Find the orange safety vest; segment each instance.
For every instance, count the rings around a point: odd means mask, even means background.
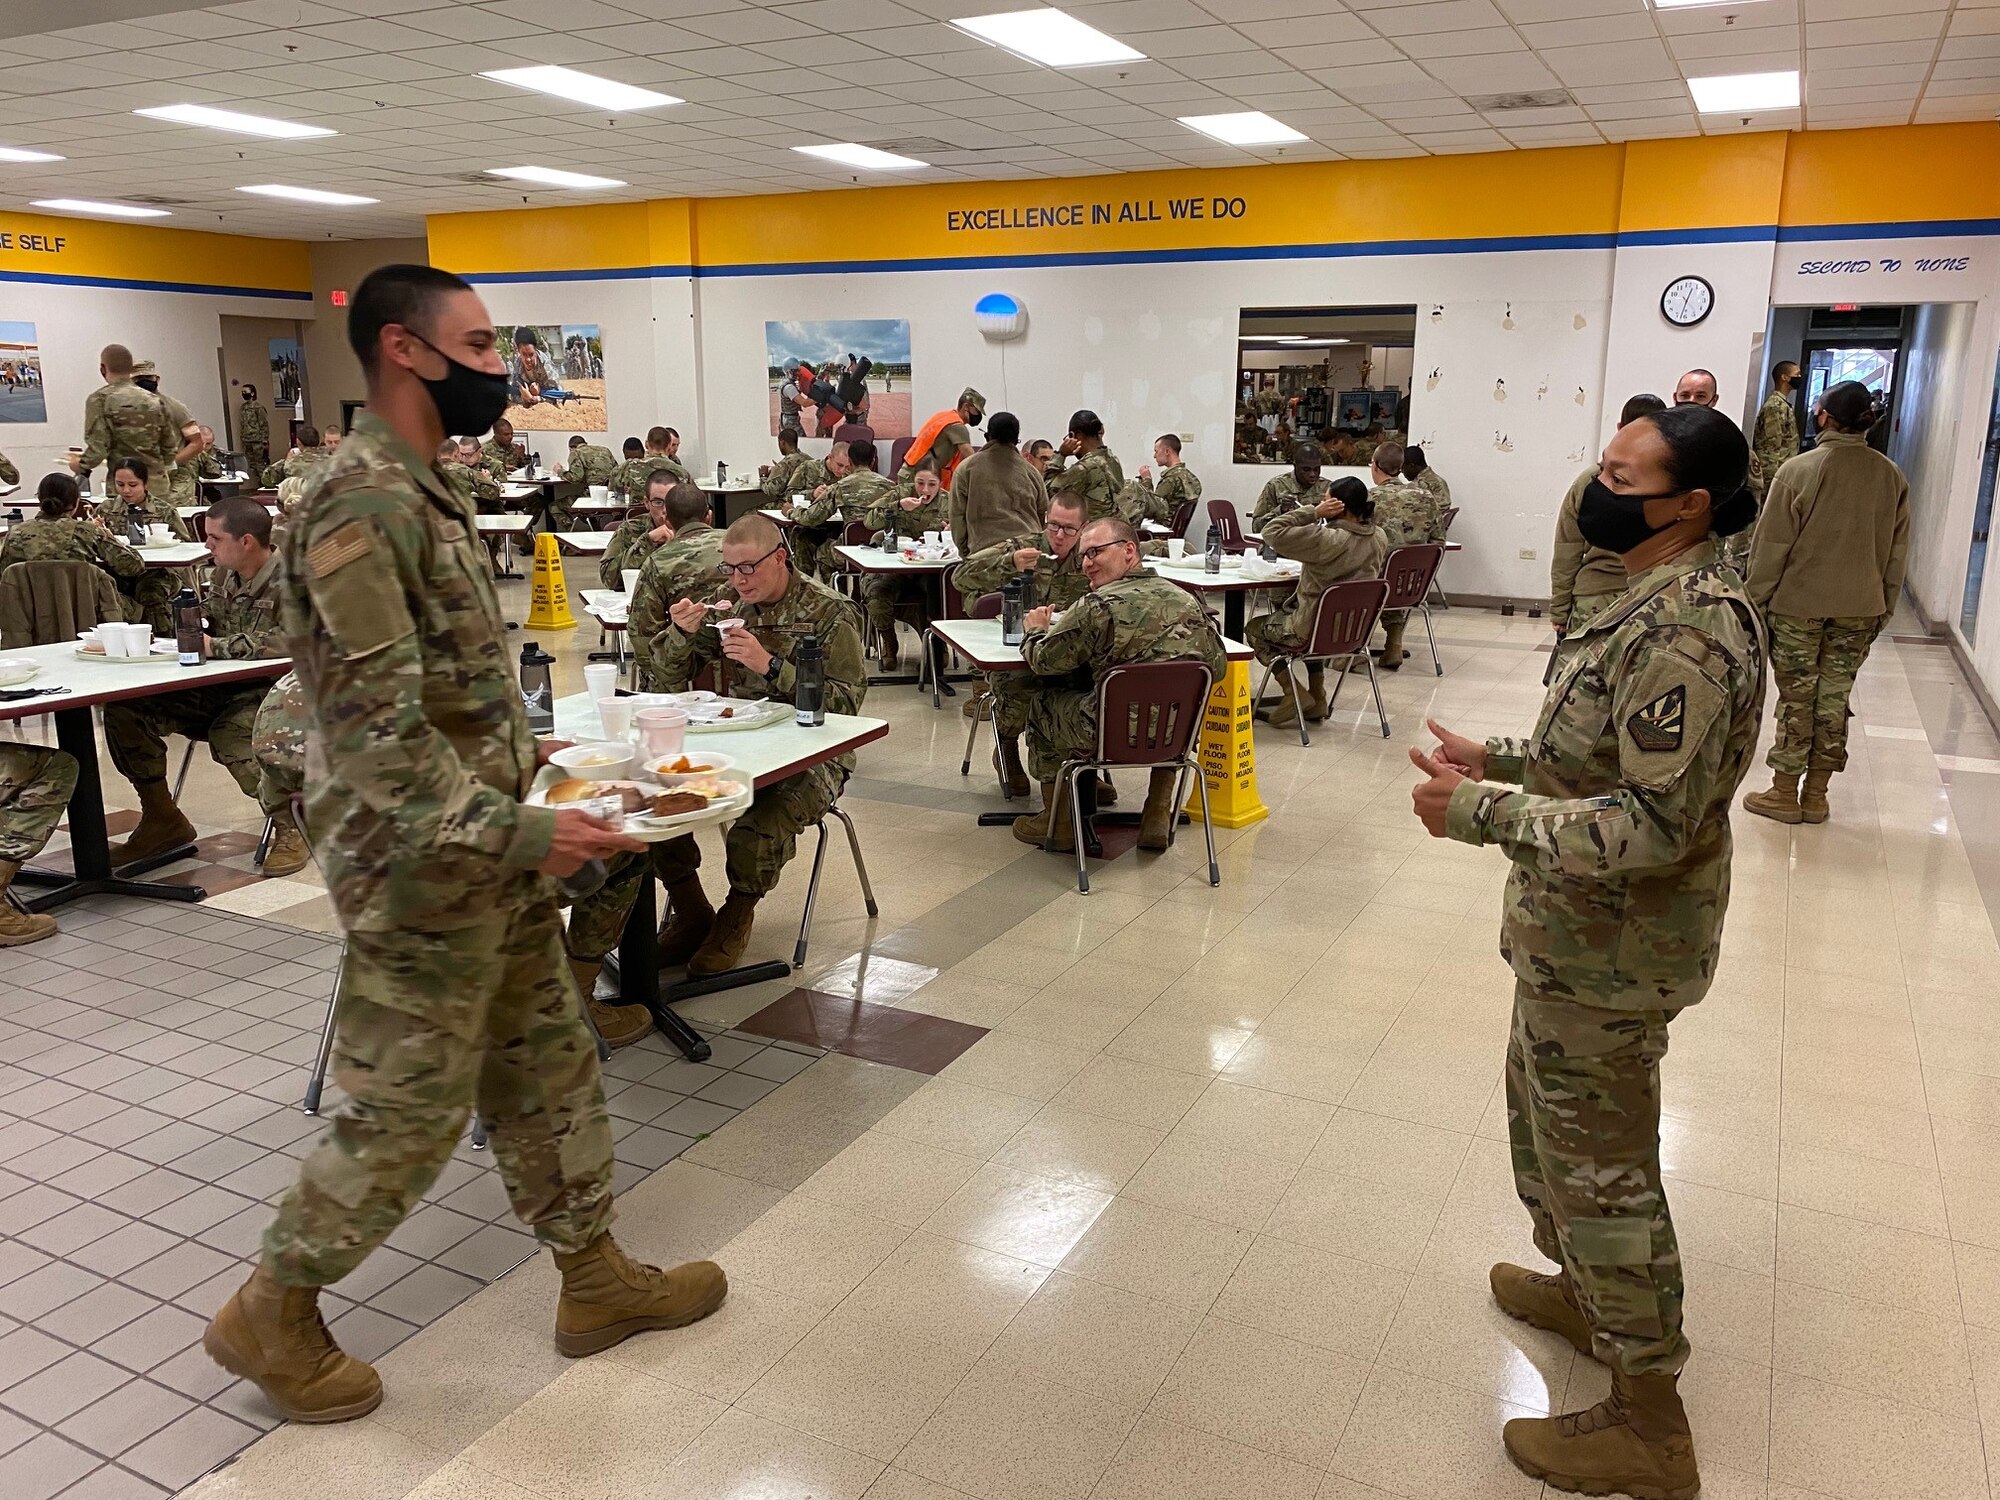
[[[956,407],[936,414],[928,420],[914,438],[907,452],[903,468],[911,474],[932,451],[937,439],[948,426],[965,421]],[[953,475],[962,457],[955,451],[940,472],[941,484],[948,490]],[[898,478],[905,477],[899,473]]]

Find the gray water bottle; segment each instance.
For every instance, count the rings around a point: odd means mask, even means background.
[[[801,639],[792,659],[795,676],[795,718],[798,725],[804,727],[824,726],[826,719],[825,690],[825,660],[823,647],[817,637],[809,635]]]
[[[523,707],[526,713],[530,732],[536,735],[552,735],[554,731],[551,668],[555,661],[554,657],[542,651],[537,642],[525,641],[520,656],[520,682]]]
[[[1204,571],[1209,574],[1219,574],[1222,567],[1223,546],[1221,529],[1218,523],[1211,523],[1208,528],[1204,556]]]

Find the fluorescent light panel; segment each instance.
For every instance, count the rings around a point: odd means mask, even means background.
[[[609,110],[642,110],[682,103],[680,98],[555,65],[542,65],[486,71],[480,76],[514,86]]]
[[[1656,10],[1691,8],[1724,4],[1735,4],[1748,3],[1748,0],[1650,0]]]
[[[522,166],[502,169],[487,169],[487,175],[550,186],[581,189],[622,187],[628,184],[621,180],[538,166]]]
[[[211,128],[233,133],[281,139],[299,139],[332,136],[338,132],[323,127],[259,116],[199,104],[179,104],[135,110],[135,114],[153,119]]]
[[[275,184],[239,186],[238,191],[267,197],[286,199],[327,206],[361,206],[380,202],[378,198],[318,189]]]
[[[951,20],[952,27],[1032,61],[1053,67],[1078,67],[1144,60],[1143,54],[1058,9],[1041,8]]]
[[[1221,142],[1236,146],[1274,145],[1302,142],[1308,139],[1306,135],[1259,111],[1178,118],[1178,123]]]
[[[1796,70],[1689,78],[1688,83],[1698,111],[1703,113],[1746,114],[1797,107],[1801,102],[1800,75]]]
[[[30,206],[64,212],[126,218],[150,218],[171,216],[167,210],[126,204],[67,198],[57,198],[46,200],[34,200]]]
[[[854,143],[831,143],[817,145],[795,146],[794,151],[839,164],[862,169],[889,171],[926,168],[928,163],[909,157]]]
[[[0,162],[13,163],[44,163],[65,160],[62,156],[50,153],[20,148],[0,146]]]

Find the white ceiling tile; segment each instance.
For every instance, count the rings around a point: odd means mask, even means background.
[[[1602,85],[1665,81],[1681,76],[1680,70],[1659,41],[1655,39],[1649,42],[1629,42],[1583,47],[1547,49],[1540,54],[1557,76],[1567,85]]]
[[[1960,9],[1954,13],[1947,33],[1953,37],[2000,34],[2000,6],[1984,9],[1967,9],[1962,4]]]
[[[1646,10],[1646,0],[1497,0],[1501,8],[1514,23],[1558,22],[1578,17],[1640,12]]]
[[[1672,36],[1704,32],[1756,30],[1774,26],[1796,26],[1802,21],[1798,0],[1756,0],[1744,5],[1713,4],[1655,10],[1652,17],[1662,34]],[[1924,0],[1924,4],[1934,4],[1936,0]]]
[[[755,49],[799,67],[818,69],[837,69],[851,63],[882,59],[882,54],[862,40],[845,37],[821,35],[816,37],[760,43]],[[837,76],[829,72],[829,78]]]
[[[1904,41],[1885,41],[1869,45],[1823,46],[1811,48],[1808,53],[1808,66],[1822,64],[1847,67],[1867,67],[1901,63],[1929,63],[1935,56],[1937,43],[1929,38]]]
[[[1810,110],[1810,123],[1817,127],[1836,125],[1852,127],[1902,124],[1908,122],[1912,112],[1912,106],[1888,106],[1881,104],[1849,104],[1823,105],[1815,103]]]
[[[1940,60],[1932,71],[1933,89],[1937,81],[1971,79],[2000,79],[2000,55],[1975,58]]]
[[[1919,89],[1914,85],[1877,84],[1842,87],[1828,87],[1815,84],[1810,91],[1809,99],[1811,111],[1815,118],[1822,118],[1822,111],[1826,106],[1865,103],[1877,104],[1901,103],[1907,106],[1914,105]]]
[[[1954,97],[1983,97],[2000,91],[2000,86],[1990,75],[1982,78],[1948,79],[1933,78],[1925,90],[1925,98],[1931,100]]]
[[[1377,33],[1356,15],[1336,10],[1317,16],[1271,21],[1239,21],[1235,29],[1256,42],[1282,54],[1295,46],[1374,40]]]
[[[1379,37],[1366,41],[1337,44],[1322,44],[1284,50],[1282,55],[1295,66],[1307,69],[1348,68],[1403,61],[1405,53],[1395,44]]]
[[[1916,37],[1936,37],[1943,33],[1946,16],[1945,11],[1937,10],[1924,13],[1881,16],[1863,19],[1819,22],[1807,21],[1806,38],[1809,47],[1858,45],[1907,40]]]
[[[1992,96],[1985,99],[1940,99],[1920,105],[1914,117],[1914,123],[1946,123],[1971,120],[1981,121],[1991,119],[2000,108],[2000,96]]]
[[[927,18],[922,13],[890,0],[808,0],[808,3],[783,6],[786,14],[804,23],[838,34],[879,30],[887,28],[923,24]]]
[[[1688,64],[1788,56],[1793,59],[1791,66],[1796,66],[1801,40],[1796,29],[1774,27],[1738,32],[1708,32],[1677,35],[1668,39],[1668,46],[1674,56]]]
[[[1203,7],[1191,0],[1106,0],[1102,3],[1076,3],[1064,7],[1088,24],[1111,35],[1120,37],[1129,32],[1175,29],[1206,24],[1211,18]],[[978,8],[970,12],[960,9],[950,13],[955,15],[982,14]]]
[[[1985,35],[1949,36],[1943,41],[1938,55],[1940,60],[2000,56],[2000,33]]]
[[[1560,22],[1527,23],[1520,26],[1520,33],[1527,42],[1538,49],[1582,46],[1642,40],[1657,42],[1658,32],[1652,16],[1644,12],[1626,12],[1605,16],[1571,18]]]
[[[1402,4],[1366,11],[1366,19],[1376,31],[1391,37],[1473,29],[1503,24],[1507,20],[1490,0],[1434,0],[1434,3]]]
[[[1425,62],[1424,71],[1461,94],[1478,94],[1537,90],[1559,86],[1559,79],[1537,56],[1523,52],[1484,57],[1432,58]]]
[[[1397,44],[1407,55],[1420,61],[1433,57],[1483,55],[1527,50],[1519,33],[1511,27],[1495,27],[1413,36],[1399,37]]]
[[[1311,18],[1342,7],[1331,3],[1320,3],[1316,0],[1205,0],[1204,8],[1216,19],[1234,24],[1249,22],[1295,18]]]
[[[1167,60],[1225,52],[1247,52],[1260,50],[1256,43],[1233,28],[1217,25],[1199,26],[1134,34],[1122,39],[1151,58]]]

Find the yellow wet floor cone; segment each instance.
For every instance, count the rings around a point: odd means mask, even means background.
[[[526,624],[529,629],[550,629],[573,628],[577,622],[569,607],[564,567],[555,535],[544,532],[536,537],[532,581],[531,608]]]

